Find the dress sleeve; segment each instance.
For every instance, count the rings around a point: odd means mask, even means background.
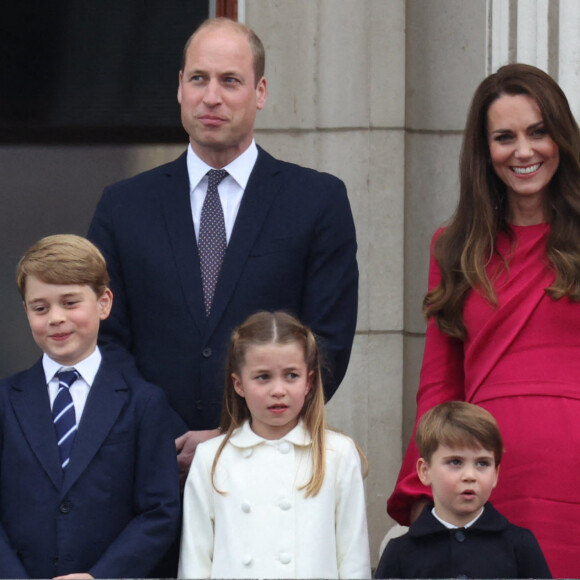
[[[338,578],[358,579],[371,577],[369,545],[365,498],[360,456],[352,440],[345,437],[346,441],[345,449],[338,472],[335,515],[336,513],[336,542]]]
[[[194,456],[184,490],[183,505],[183,521],[179,562],[178,569],[178,578],[197,579],[206,579],[211,577],[213,560],[215,527],[214,504],[213,497],[214,491],[211,481],[211,468],[213,457],[204,457],[203,445],[198,447]]]
[[[416,471],[416,465],[419,455],[414,438],[417,422],[424,413],[438,404],[448,401],[465,399],[464,378],[464,357],[463,342],[447,335],[439,330],[434,319],[430,318],[428,324],[419,386],[416,399],[417,403],[417,410],[415,426],[398,478],[395,489],[387,503],[387,510],[390,516],[402,525],[409,525],[410,510],[413,503],[418,500],[430,498],[430,491],[420,483]],[[441,231],[440,229],[432,239],[429,275],[429,290],[437,286],[441,279],[440,270],[433,253],[434,244]]]

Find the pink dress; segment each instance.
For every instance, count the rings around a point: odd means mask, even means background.
[[[498,307],[494,308],[477,292],[471,291],[464,305],[464,319],[468,335],[464,343],[438,331],[433,319],[429,321],[419,389],[417,396],[417,419],[434,405],[450,400],[464,400],[482,406],[492,413],[498,422],[504,439],[505,452],[501,466],[498,485],[491,497],[492,504],[514,524],[531,529],[537,538],[555,578],[580,578],[580,304],[565,298],[554,301],[544,291],[555,279],[544,251],[550,226],[542,224],[533,226],[512,226],[517,241],[513,251],[511,239],[503,233],[497,237],[498,251],[509,260],[508,272],[500,267],[501,260],[495,256],[488,268],[488,274],[493,281],[498,299]],[[396,487],[388,502],[388,513],[400,523],[408,525],[410,504],[428,495],[416,475],[415,469],[418,453],[413,440],[407,450]],[[439,269],[432,255],[429,276],[429,288],[436,286],[440,279]]]

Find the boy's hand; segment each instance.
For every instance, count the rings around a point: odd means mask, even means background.
[[[95,578],[91,575],[87,573],[75,573],[71,574],[60,576],[55,577],[54,580],[73,579],[79,579],[86,580],[93,579]]]
[[[188,431],[175,440],[179,473],[180,485],[181,490],[183,490],[195,451],[198,444],[202,442],[210,439],[219,435],[221,433],[217,428],[212,430]]]

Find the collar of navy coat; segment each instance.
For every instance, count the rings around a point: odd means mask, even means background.
[[[409,530],[409,535],[413,537],[420,537],[440,533],[449,533],[457,530],[447,528],[433,516],[431,512],[433,505],[426,505],[419,517]],[[509,524],[508,520],[501,514],[488,502],[486,502],[483,513],[477,521],[466,530],[469,531],[487,532],[496,533],[505,530]],[[466,528],[458,528],[463,530]]]

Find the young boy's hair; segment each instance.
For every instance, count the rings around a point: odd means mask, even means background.
[[[437,405],[424,414],[418,425],[415,438],[420,455],[429,464],[432,456],[441,444],[452,448],[463,447],[475,447],[480,446],[489,451],[493,452],[496,466],[500,464],[504,450],[501,434],[496,421],[490,413],[477,405],[460,401],[453,401]]]
[[[73,234],[61,234],[44,237],[27,250],[18,263],[16,274],[16,281],[19,293],[24,301],[26,289],[26,281],[29,276],[34,276],[45,283],[63,285],[71,284],[88,285],[99,298],[108,287],[109,279],[105,260],[100,252],[91,242],[84,238]]]

